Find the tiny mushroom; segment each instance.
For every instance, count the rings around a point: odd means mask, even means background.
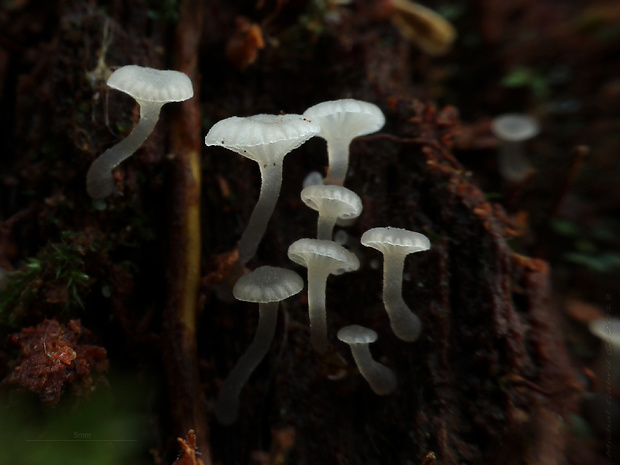
[[[248,225],[239,242],[239,264],[244,265],[254,256],[267,227],[268,222],[274,210],[278,198],[282,180],[282,165],[284,157],[319,132],[319,125],[302,116],[293,114],[283,115],[260,114],[248,117],[231,117],[220,121],[211,128],[205,139],[205,145],[224,147],[258,163],[262,182],[259,198],[250,218]]]
[[[315,351],[321,354],[325,353],[328,346],[327,333],[326,310],[325,302],[326,298],[326,284],[329,274],[338,274],[358,270],[360,263],[356,256],[345,248],[331,241],[314,239],[301,239],[291,244],[288,250],[288,258],[294,262],[307,268],[309,318],[311,330],[311,342]]]
[[[390,322],[391,327],[396,336],[402,340],[409,342],[415,341],[421,333],[421,323],[418,317],[409,309],[402,296],[402,287],[404,263],[406,256],[411,253],[429,250],[430,242],[427,237],[420,233],[398,228],[386,227],[384,228],[375,228],[365,231],[361,238],[362,245],[376,249],[384,255],[384,271],[383,300]]]
[[[389,368],[373,359],[369,348],[369,344],[377,340],[377,333],[369,328],[357,325],[350,325],[340,329],[337,334],[339,340],[349,345],[351,349],[353,357],[360,372],[369,384],[372,390],[378,395],[386,395],[391,393],[396,387],[396,378],[394,372]]]
[[[152,131],[157,123],[161,108],[165,103],[185,101],[193,96],[193,89],[191,81],[188,76],[181,72],[170,70],[161,70],[133,65],[129,65],[120,68],[113,72],[107,81],[107,85],[131,96],[137,101],[140,107],[140,120],[130,134],[124,139],[100,155],[91,165],[87,174],[87,192],[92,198],[99,199],[105,198],[117,190],[113,180],[112,171],[115,167],[134,153],[143,143]]]
[[[287,269],[268,266],[263,266],[239,278],[232,291],[237,300],[259,303],[259,317],[258,326],[252,343],[239,360],[232,371],[223,383],[219,396],[215,404],[215,414],[221,424],[231,424],[236,420],[238,412],[240,390],[247,381],[252,373],[262,360],[270,347],[276,327],[278,306],[279,302],[299,293],[303,287],[303,281],[297,273]]]
[[[589,324],[590,332],[601,340],[603,344],[600,351],[595,367],[599,379],[604,379],[617,389],[620,389],[620,318],[616,317],[603,318],[592,320]]]
[[[360,197],[352,191],[342,186],[334,185],[313,185],[303,189],[301,193],[301,199],[306,205],[319,213],[317,232],[317,238],[324,240],[331,240],[334,226],[338,218],[346,220],[357,218],[362,212],[362,203]]]
[[[502,142],[499,149],[498,164],[498,168],[501,175],[508,180],[515,182],[522,181],[533,168],[524,154],[523,146],[525,141],[536,136],[541,128],[536,120],[526,115],[520,114],[504,114],[494,119],[491,124],[491,130],[495,136],[499,138]]]
[[[347,173],[349,160],[349,145],[354,138],[375,132],[382,128],[385,123],[385,118],[379,107],[371,103],[352,99],[342,99],[340,100],[322,102],[309,108],[304,112],[304,116],[316,122],[321,126],[318,136],[326,140],[328,153],[329,167],[324,183],[328,184],[343,185]]]

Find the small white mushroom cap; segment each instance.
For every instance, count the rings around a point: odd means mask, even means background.
[[[375,361],[370,353],[369,344],[377,340],[377,333],[369,328],[357,325],[351,325],[340,329],[337,334],[338,339],[349,345],[354,359],[360,372],[369,384],[372,390],[378,395],[386,395],[391,393],[395,389],[397,382],[393,371],[387,367]]]
[[[311,334],[311,342],[315,351],[322,354],[326,351],[328,346],[326,312],[326,282],[329,274],[340,274],[358,269],[360,264],[358,259],[355,255],[336,243],[328,240],[310,239],[301,239],[291,244],[288,250],[289,259],[307,268],[308,284],[308,306]]]
[[[371,103],[353,99],[339,99],[341,100],[328,101],[322,102],[309,108],[304,112],[304,116],[320,124],[320,131],[317,136],[327,139],[338,139],[350,141],[356,137],[373,133],[377,131],[383,127],[385,123],[385,116],[377,105]]]
[[[279,302],[299,293],[303,288],[304,284],[302,279],[296,272],[284,268],[268,266],[261,266],[253,271],[242,276],[236,283],[233,289],[233,294],[237,300],[257,303],[274,302]]]
[[[390,253],[401,255],[407,255],[411,253],[427,250],[430,248],[430,241],[425,235],[404,229],[391,227],[380,227],[368,230],[364,232],[361,238],[361,244],[367,247],[373,248],[385,254]]]
[[[361,214],[362,210],[362,203],[360,197],[352,191],[342,186],[336,185],[313,185],[303,189],[301,193],[301,199],[306,205],[319,213],[317,239],[331,240],[334,226],[337,220],[353,220]]]
[[[107,150],[92,163],[87,174],[87,191],[92,198],[99,199],[104,198],[117,191],[111,171],[119,164],[133,154],[142,144],[153,130],[158,120],[160,111],[163,105],[169,102],[175,102],[187,100],[193,96],[193,88],[190,78],[181,72],[170,70],[160,70],[133,65],[129,65],[120,68],[111,74],[107,82],[109,86],[133,97],[140,106],[140,119],[134,129],[126,138]]]
[[[399,228],[386,227],[384,228],[374,228],[367,231],[361,236],[361,244],[375,249],[381,252],[384,256],[383,281],[383,301],[390,320],[391,327],[396,336],[402,340],[412,342],[419,338],[421,331],[421,323],[419,319],[409,308],[403,299],[402,292],[403,269],[406,256],[411,253],[423,251],[430,249],[430,240],[422,234]]]
[[[385,117],[379,108],[372,103],[351,99],[342,99],[340,100],[322,102],[309,108],[304,112],[304,116],[319,123],[320,129],[318,135],[327,141],[327,147],[329,163],[328,171],[324,183],[329,184],[343,185],[347,173],[349,161],[349,145],[354,138],[378,131],[385,123]]]
[[[289,246],[288,253],[289,259],[298,264],[310,268],[310,265],[326,274],[333,274],[337,275],[356,270],[359,268],[360,264],[359,260],[355,254],[349,251],[340,245],[328,240],[311,239],[305,238],[297,241]]]
[[[259,166],[262,181],[259,199],[252,213],[248,225],[239,242],[239,264],[244,265],[254,256],[267,228],[267,224],[276,206],[282,181],[282,163],[285,156],[292,150],[300,146],[318,132],[319,126],[300,115],[271,115],[261,114],[248,117],[232,117],[218,122],[209,131],[205,139],[205,145],[224,147],[256,162]]]
[[[239,407],[239,395],[242,388],[268,351],[272,341],[276,326],[279,302],[300,292],[303,287],[303,282],[300,276],[288,269],[268,266],[262,266],[238,279],[233,290],[234,296],[239,300],[250,302],[255,302],[259,304],[259,319],[257,329],[252,343],[239,360],[224,382],[214,407],[216,416],[222,424],[230,424],[236,421]]]
[[[360,197],[354,192],[342,186],[330,185],[312,185],[302,190],[301,195],[302,201],[309,207],[318,212],[326,212],[338,218],[347,219],[356,218],[361,214],[363,206]]]
[[[301,145],[319,132],[319,125],[300,115],[293,114],[279,115],[260,114],[248,117],[232,117],[219,121],[209,131],[204,142],[208,146],[222,146],[256,162],[262,164],[272,163],[280,160],[288,153]]]
[[[350,345],[353,344],[367,344],[375,342],[378,338],[377,334],[374,330],[358,325],[350,325],[340,329],[337,334],[338,339],[343,342]]]
[[[134,65],[129,65],[119,68],[111,74],[106,85],[128,94],[137,100],[163,103],[185,101],[193,96],[193,89],[191,81],[188,76],[183,73],[172,70],[159,70],[151,68]]]
[[[603,318],[594,320],[589,323],[589,328],[592,333],[603,341],[607,342],[613,345],[617,351],[620,346],[620,318],[602,319]],[[615,355],[620,357],[620,353]]]
[[[518,142],[527,140],[537,135],[540,130],[540,125],[536,120],[526,115],[520,114],[505,114],[495,118],[492,122],[491,129],[495,136],[505,141],[512,142]]]

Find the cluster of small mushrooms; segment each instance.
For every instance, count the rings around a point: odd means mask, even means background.
[[[321,102],[301,114],[269,115],[263,114],[247,117],[232,117],[220,121],[211,128],[205,139],[205,145],[223,147],[257,162],[262,182],[258,201],[238,245],[239,255],[238,269],[243,268],[255,254],[276,204],[282,180],[282,164],[285,156],[314,136],[326,139],[329,165],[325,179],[317,173],[310,174],[300,195],[304,203],[318,212],[317,238],[302,238],[291,244],[288,250],[289,259],[307,269],[308,303],[311,345],[318,354],[324,354],[328,348],[326,309],[326,283],[329,276],[355,271],[361,266],[355,254],[333,240],[334,224],[353,221],[362,213],[362,202],[358,195],[343,186],[348,169],[349,145],[354,138],[378,131],[385,124],[385,117],[377,105],[352,99]],[[236,300],[259,303],[259,321],[253,341],[224,382],[215,405],[215,415],[222,424],[231,424],[237,419],[240,391],[268,351],[275,331],[279,302],[300,293],[304,286],[302,278],[292,270],[270,266],[261,266],[238,278],[232,292]],[[116,191],[111,170],[134,152],[152,131],[163,103],[186,100],[193,95],[191,83],[185,74],[174,71],[162,71],[136,66],[126,66],[115,71],[108,80],[109,85],[134,97],[141,106],[141,120],[129,136],[95,160],[87,174],[87,189],[92,198],[103,198]],[[430,241],[423,234],[389,226],[370,229],[361,236],[361,244],[379,251],[384,255],[383,284],[383,299],[393,332],[400,340],[414,342],[421,333],[421,320],[409,309],[402,296],[403,264],[408,254],[430,249]],[[396,378],[392,370],[373,359],[368,346],[378,338],[374,330],[357,325],[340,328],[337,334],[339,340],[349,345],[358,369],[377,395],[387,395],[396,388]]]

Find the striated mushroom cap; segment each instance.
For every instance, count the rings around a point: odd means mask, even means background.
[[[193,96],[193,89],[191,81],[188,76],[183,73],[172,70],[159,70],[151,68],[134,65],[129,65],[119,68],[111,74],[107,81],[107,85],[131,96],[137,100],[162,103],[183,101],[187,100]]]
[[[425,235],[404,229],[391,227],[380,227],[368,230],[363,234],[360,240],[362,245],[373,248],[384,254],[388,254],[407,255],[411,253],[428,250],[430,247],[430,241]]]
[[[242,276],[236,283],[233,289],[233,294],[236,299],[242,301],[259,303],[274,302],[279,302],[299,293],[303,288],[304,284],[302,279],[296,272],[284,268],[268,266],[261,266],[253,271]]]
[[[350,325],[342,328],[338,331],[337,336],[339,340],[349,345],[356,344],[369,344],[375,342],[377,339],[377,334],[374,330],[358,325]]]
[[[209,131],[204,142],[208,146],[219,146],[224,147],[261,164],[280,162],[286,154],[300,146],[319,132],[319,125],[300,115],[291,114],[279,115],[260,114],[248,117],[232,117],[219,121]]]
[[[301,199],[306,205],[316,211],[318,211],[322,214],[330,214],[335,217],[343,219],[351,219],[356,218],[361,214],[363,206],[360,197],[352,191],[342,186],[334,185],[312,185],[303,189],[301,193]]]
[[[319,136],[327,140],[351,140],[359,136],[366,135],[377,131],[383,127],[385,123],[385,117],[377,105],[367,102],[351,99],[341,99],[338,100],[322,102],[309,108],[304,112],[304,116],[319,123],[320,127]]]
[[[301,239],[291,244],[288,250],[288,258],[294,262],[307,268],[311,267],[323,270],[336,275],[357,270],[360,265],[358,258],[354,254],[338,244],[329,240],[309,239]]]

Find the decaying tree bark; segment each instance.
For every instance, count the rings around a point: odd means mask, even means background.
[[[6,222],[0,240],[0,266],[11,267],[70,230],[75,237],[94,230],[106,240],[88,268],[92,290],[112,282],[111,301],[92,291],[82,323],[100,336],[109,354],[126,353],[124,362],[136,367],[166,361],[169,404],[157,406],[174,421],[159,424],[168,453],[176,451],[176,438],[196,429],[195,444],[204,463],[249,463],[251,457],[264,463],[332,464],[419,463],[434,454],[440,464],[564,463],[565,437],[562,428],[577,391],[549,302],[549,268],[544,262],[515,254],[505,242],[513,234],[500,206],[490,204],[449,150],[459,124],[454,108],[439,110],[415,93],[410,72],[411,49],[389,22],[381,2],[361,1],[345,7],[332,2],[260,2],[206,2],[182,1],[177,24],[143,2],[68,2],[53,6],[26,3],[0,15],[5,30],[0,46],[1,120],[8,123],[12,143],[3,142],[2,220],[26,210],[18,221]],[[218,263],[233,249],[258,195],[258,175],[254,166],[229,153],[197,147],[212,123],[227,116],[285,112],[298,113],[320,101],[349,96],[378,103],[388,118],[383,132],[354,142],[347,186],[361,196],[365,210],[357,223],[346,230],[345,244],[361,258],[360,272],[329,278],[327,300],[331,351],[321,359],[311,352],[304,295],[284,303],[277,343],[242,393],[240,422],[224,428],[213,419],[211,406],[219,385],[251,340],[257,315],[252,305],[220,301],[206,279],[199,306],[194,272],[199,258],[204,276],[218,272]],[[199,98],[163,114],[156,130],[140,152],[116,171],[124,195],[97,207],[85,196],[84,177],[89,163],[127,129],[116,124],[136,121],[136,110],[121,96],[104,88],[108,68],[133,63],[161,68],[174,67],[191,75],[200,89]],[[404,299],[421,318],[424,329],[419,341],[407,344],[393,337],[381,300],[380,254],[360,246],[358,239],[370,227],[391,225],[423,232],[433,241],[431,251],[406,259]],[[325,168],[324,144],[315,139],[287,158],[281,199],[252,267],[266,264],[291,267],[285,252],[294,239],[313,236],[315,214],[300,203],[299,192],[305,174]],[[376,397],[356,371],[346,346],[336,344],[336,329],[352,322],[372,327],[380,334],[372,354],[396,372],[399,386],[392,396]],[[200,176],[203,184],[200,240],[196,229]],[[112,314],[119,332],[95,326]],[[251,47],[243,53],[225,55],[226,46],[234,38],[234,47]],[[117,265],[127,260],[137,265],[129,271]],[[202,149],[202,172],[194,163]]]

